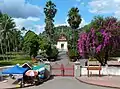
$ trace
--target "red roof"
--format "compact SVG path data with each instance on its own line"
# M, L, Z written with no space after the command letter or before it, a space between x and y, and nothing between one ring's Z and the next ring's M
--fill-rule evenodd
M61 34L58 40L59 41L67 41L67 39L65 35L63 34Z

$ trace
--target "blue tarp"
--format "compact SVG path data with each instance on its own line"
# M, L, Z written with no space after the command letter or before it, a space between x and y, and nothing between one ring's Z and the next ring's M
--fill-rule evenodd
M24 74L28 69L29 68L24 68L20 67L17 65L13 66L15 67L8 68L2 71L2 74Z

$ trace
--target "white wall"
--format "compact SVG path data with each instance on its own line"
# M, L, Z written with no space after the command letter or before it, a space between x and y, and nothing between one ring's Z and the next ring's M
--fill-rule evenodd
M120 75L120 67L102 67L101 74L104 75ZM81 67L81 75L87 75L87 67L83 67L82 69ZM90 70L89 74L90 73L95 74L99 74L99 71L97 70Z
M67 45L68 45L67 41L58 41L57 43L57 47L59 51L63 50L61 48L61 44L65 44L64 45L63 51L68 51Z

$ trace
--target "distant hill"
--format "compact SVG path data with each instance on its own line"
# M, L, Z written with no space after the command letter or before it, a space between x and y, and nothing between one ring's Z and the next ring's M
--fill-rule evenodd
M57 43L58 37L59 39L60 34L64 34L67 38L69 43L72 39L72 35L73 33L71 27L67 26L57 26L59 27L55 27L54 30L54 43ZM80 29L76 30L75 31L75 36L77 40L78 38L78 33L82 32L81 31ZM39 35L46 36L45 30L44 32Z
M54 39L56 42L59 37L61 33L62 34L66 35L66 36L68 40L68 43L71 39L72 41L72 35L73 33L71 27L65 26L59 26L54 28L55 35ZM80 31L80 29L76 30L75 31L75 37L77 37L76 40L78 37L78 35L77 35Z

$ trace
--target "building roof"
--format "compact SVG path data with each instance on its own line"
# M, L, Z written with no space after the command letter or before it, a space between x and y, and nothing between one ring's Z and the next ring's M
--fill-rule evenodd
M27 68L32 69L32 65L29 63L25 63L21 66L24 68Z
M65 34L61 34L58 39L58 41L67 41L67 36L66 38Z

